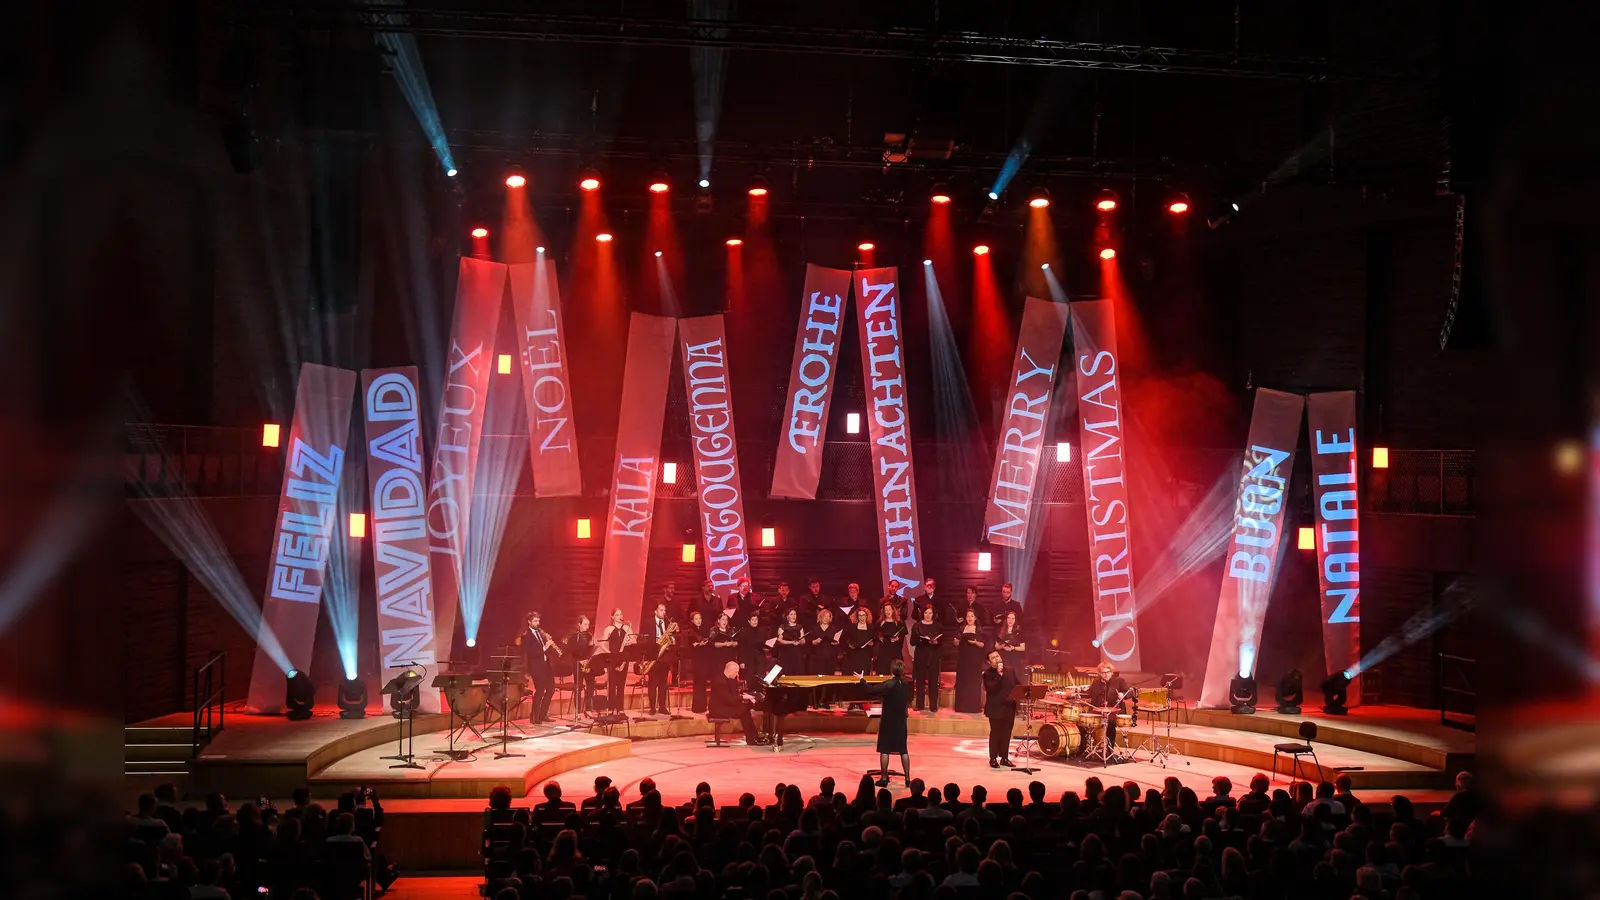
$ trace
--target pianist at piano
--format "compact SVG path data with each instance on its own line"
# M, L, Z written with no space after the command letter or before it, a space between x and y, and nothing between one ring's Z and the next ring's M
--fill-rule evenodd
M724 665L721 676L714 680L710 694L709 718L738 720L742 727L747 744L754 746L766 743L757 733L752 712L753 699L744 693L742 682L739 677L739 663L730 660Z

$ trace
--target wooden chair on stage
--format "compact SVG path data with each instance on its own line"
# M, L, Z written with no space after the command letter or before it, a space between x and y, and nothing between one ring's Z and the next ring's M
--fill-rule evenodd
M713 727L713 740L704 742L707 747L733 747L733 744L724 740L722 734L722 728L735 720L727 718L707 716L707 720Z
M1291 780L1311 780L1305 777L1307 771L1302 768L1301 757L1309 755L1317 769L1318 777L1314 783L1319 783L1324 780L1322 768L1312 745L1318 734L1318 727L1313 721L1302 721L1297 731L1303 742L1289 742L1275 744L1272 768L1272 779L1274 783L1278 770L1278 759L1280 755L1286 755L1292 758Z

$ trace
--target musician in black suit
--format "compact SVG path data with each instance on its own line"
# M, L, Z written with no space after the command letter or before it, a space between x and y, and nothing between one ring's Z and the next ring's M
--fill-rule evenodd
M763 743L757 733L751 709L752 702L743 695L742 682L739 677L739 663L730 660L724 665L721 676L713 680L709 705L709 718L735 719L741 722L747 745L756 746Z
M802 612L802 620L807 621L815 620L819 609L825 606L831 606L823 596L821 582L817 577L813 576L808 579L808 591L801 596ZM833 610L837 620L837 610Z
M912 605L910 621L917 622L922 621L922 609L930 607L935 608L942 624L952 624L955 620L946 618L945 611L938 608L938 602L935 598L936 582L932 577L926 577L923 583L924 593L915 598Z
M553 695L555 682L552 665L561 652L553 637L542 630L540 612L530 611L526 618L526 629L516 641L523 649L526 676L534 686L529 715L532 724L540 724L546 720Z
M1099 669L1099 678L1090 684L1087 694L1089 704L1094 707L1101 708L1115 707L1124 712L1131 709L1131 693L1124 679L1117 673L1110 663L1103 662ZM1115 747L1117 727L1115 716L1109 716L1106 720L1106 740L1110 746Z
M734 620L741 622L746 620L751 612L759 609L761 604L761 597L752 593L750 579L742 576L737 583L737 592L728 598L735 608ZM769 623L763 621L764 625Z
M645 638L652 642L645 651L645 660L657 660L645 675L648 703L651 712L660 715L668 715L668 674L675 660L671 630L674 623L669 619L668 606L664 601L656 605L653 619Z
M1001 586L1001 596L999 604L990 611L993 623L998 627L1003 625L1007 613L1016 613L1018 622L1023 621L1023 608L1021 603L1013 598L1013 585L1007 582Z
M1012 766L1009 755L1016 714L1016 702L1011 698L1012 690L1020 684L1017 673L1005 665L999 651L991 651L988 657L989 667L984 671L983 682L986 695L984 706L984 712L989 721L989 754L991 767Z

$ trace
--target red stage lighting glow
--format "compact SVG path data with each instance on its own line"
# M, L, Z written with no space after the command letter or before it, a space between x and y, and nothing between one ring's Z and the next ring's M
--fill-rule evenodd
M776 529L773 527L762 527L760 534L761 546L765 548L776 547Z
M488 237L489 233L488 229L484 227L477 227L472 229L470 233L473 238L478 239L483 239Z
M1099 194L1095 207L1100 213L1109 213L1115 211L1118 207L1118 198L1115 192L1109 189L1102 189Z
M350 513L348 521L348 530L350 538L364 538L366 535L366 515L363 513Z
M763 197L768 194L768 190L765 186L751 186L748 190L749 195L753 197Z
M509 375L512 371L512 358L510 354L498 354L497 361L497 372L501 375Z
M936 192L930 197L931 203L942 205L950 203L952 199L949 194L941 192Z
M576 538L580 540L587 540L591 538L592 534L592 523L590 518L578 518L576 521Z
M669 189L669 185L663 181L654 181L649 186L649 192L658 194L667 192Z
M1315 549L1315 543L1314 528L1302 526L1298 529L1297 542L1298 549L1303 550L1311 550Z
M662 482L666 484L676 484L677 480L677 463L669 461L662 464Z
M591 168L582 170L579 174L580 177L579 184L580 189L591 192L599 189L601 183L598 172Z
M730 237L725 242L728 247L740 247L743 243L743 239L736 237Z
M525 176L518 174L511 174L505 180L506 187L515 188L521 188L525 186L526 182Z
M264 423L262 434L262 446L266 448L276 448L280 446L280 425L276 423Z
M1377 446L1373 448L1372 457L1372 468L1377 469L1387 469L1389 466L1389 448L1382 446Z
M978 244L973 249L973 253L978 256L988 255L990 252L990 247L985 244Z
M977 556L977 569L981 572L987 572L991 570L992 564L992 559L991 552L987 551L980 551Z
M875 244L871 242L861 242L858 246L858 250L864 252L875 250Z
M682 544L681 557L682 562L691 564L695 562L696 556L696 545L692 543L686 543Z
M1181 200L1175 200L1168 205L1168 211L1173 214L1180 215L1187 213L1189 209L1188 202Z
M600 232L595 237L595 241L602 243L610 243L613 239L613 235L608 232Z
M1047 208L1050 204L1049 197L1037 196L1029 200L1030 207L1037 209Z
M1116 257L1116 250L1108 247L1101 250L1099 254L1100 258L1104 260L1110 260Z

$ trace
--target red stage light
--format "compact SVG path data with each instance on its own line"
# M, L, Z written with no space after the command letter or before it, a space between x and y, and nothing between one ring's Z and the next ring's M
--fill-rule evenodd
M765 548L776 547L776 529L773 527L762 527L760 534L761 546Z
M1373 448L1372 464L1372 468L1377 469L1387 469L1389 466L1389 451L1388 447L1378 446Z
M990 252L990 247L985 244L978 244L973 249L973 253L978 256L988 255Z
M875 244L871 242L861 242L858 246L858 250L864 252L872 251L875 247Z
M761 186L753 186L748 189L749 195L755 197L765 197L768 193L768 188Z
M856 434L860 433L861 427L860 414L856 412L849 412L846 418L846 429L848 434Z
M747 190L748 194L752 197L764 197L768 195L768 182L764 176L757 175L753 177Z
M742 239L737 237L730 237L725 242L728 247L740 247L743 243Z
M694 563L696 558L696 545L692 543L683 543L681 553L681 560L685 563Z
M1118 198L1115 192L1108 188L1100 191L1095 207L1099 211L1103 213L1108 213L1116 210L1118 206Z
M473 238L478 239L484 239L488 237L489 233L488 229L484 227L477 227L472 229L470 233Z
M1311 550L1315 549L1315 545L1314 528L1303 526L1298 529L1298 536L1297 545L1299 550Z
M1180 200L1175 200L1168 205L1168 211L1173 214L1180 215L1187 213L1189 209L1188 202Z
M932 203L940 205L949 204L952 198L946 193L938 192L940 193L934 193L930 198Z
M662 464L662 482L666 484L676 484L677 480L677 463L669 461Z
M497 372L501 375L509 375L512 371L512 358L510 354L498 354L497 361Z
M526 182L525 176L518 174L511 174L505 180L506 187L515 188L521 188L525 186Z
M348 521L348 533L351 538L364 538L366 535L366 515L363 513L350 513Z
M1037 209L1047 208L1050 204L1049 198L1044 196L1037 196L1029 200L1030 207Z
M669 189L669 185L663 181L654 181L649 186L649 191L653 193L666 193Z
M1108 247L1101 250L1099 254L1100 258L1104 260L1110 260L1116 257L1116 250Z
M600 187L601 183L598 171L592 168L585 168L579 172L579 187L585 191L595 191Z
M602 243L610 243L613 239L613 235L608 232L600 232L595 237L596 241Z
M977 569L981 572L987 572L991 570L992 564L992 559L991 552L987 551L979 551L977 558Z
M276 448L280 446L280 426L276 423L264 423L262 435L262 446L268 448Z
M592 534L592 526L591 519L587 518L578 518L576 521L576 538L580 540L587 540L591 538Z

